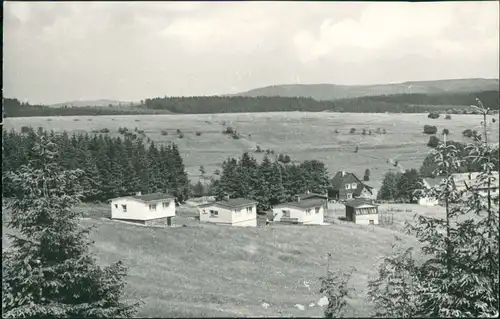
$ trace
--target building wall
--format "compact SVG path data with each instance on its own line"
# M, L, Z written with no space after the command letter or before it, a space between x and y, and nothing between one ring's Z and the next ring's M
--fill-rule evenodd
M370 220L373 220L373 223L377 225L379 222L378 207L374 206L367 205L363 205L355 208L355 215L354 222L357 224L364 225L368 225L370 224Z
M161 218L171 217L175 216L175 202L172 198L164 201L169 203L168 207L163 208L163 201L153 202L157 205L155 211L151 211L149 208L149 203L145 203L141 201L131 198L119 198L121 199L111 200L111 215L112 219L135 220L145 220ZM125 213L122 208L122 204L127 206L127 210Z
M418 204L424 206L434 206L438 205L438 200L425 197L424 198L420 198L418 201Z
M212 205L200 208L199 207L200 217L200 222L214 223L217 224L237 226L253 227L257 227L257 212L256 205L251 205L252 209L250 213L245 210L247 206L239 207L236 209L231 209L222 207L218 205ZM218 212L218 216L211 216L210 210L214 210Z
M283 215L283 210L290 210L290 218L297 218L298 223L311 224L322 224L324 220L324 206L319 206L319 211L316 215L315 208L311 208L311 215L306 214L306 210L295 207L289 206L281 206L273 208L273 214L275 215L274 220L276 222L280 222Z

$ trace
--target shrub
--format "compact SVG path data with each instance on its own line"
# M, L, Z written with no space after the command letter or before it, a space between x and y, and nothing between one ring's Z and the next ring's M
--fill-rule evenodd
M338 129L335 129L334 133L335 131L335 133L339 133Z
M176 130L177 134L181 134L181 130L179 129Z
M446 120L451 120L451 115L447 114L445 117Z
M196 136L201 136L201 132L197 131L196 134Z
M240 138L239 134L235 133L233 133L232 136L233 139L240 139Z
M439 116L439 113L436 112L432 112L428 114L428 118L435 119L439 118L440 114Z
M109 129L105 128L103 129L102 129L98 132L103 133L109 133Z
M437 132L437 128L436 126L426 125L424 127L424 131L422 131L426 134L435 134Z
M27 133L30 132L31 128L30 130L30 127L26 126L22 126L21 128L21 132L23 133Z
M367 132L366 129L363 128L362 133L362 135L366 135Z
M448 129L446 128L444 128L442 132L442 135L449 135L450 133Z
M75 118L73 121L78 121L80 120Z
M432 135L432 137L431 135L427 144L428 147L435 148L438 146L440 141L439 140L436 136Z
M354 134L356 131L356 129L355 128L351 128L350 130L350 134Z
M232 134L236 133L235 130L234 131L232 127L227 127L223 132L223 134Z
M169 134L168 133L166 130L161 130L161 135L165 136Z
M183 133L179 133L181 134L178 134L178 138L183 138L184 137Z
M462 134L464 136L469 138L473 136L473 133L471 129L467 129L463 131Z
M386 134L387 132L385 128L382 130L382 134Z
M256 147L256 151L254 152L259 153L263 152L260 146L258 144Z

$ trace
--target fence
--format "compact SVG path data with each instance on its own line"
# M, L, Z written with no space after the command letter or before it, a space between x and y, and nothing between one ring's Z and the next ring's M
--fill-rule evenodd
M394 213L390 212L379 212L379 224L384 225L392 225L394 222Z

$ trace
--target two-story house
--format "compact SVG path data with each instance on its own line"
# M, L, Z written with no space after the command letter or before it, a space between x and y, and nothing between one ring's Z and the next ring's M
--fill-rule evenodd
M331 187L328 193L328 197L335 200L347 200L360 197L367 198L371 198L374 196L373 192L373 188L365 184L358 178L352 173L343 171L339 171L331 180Z

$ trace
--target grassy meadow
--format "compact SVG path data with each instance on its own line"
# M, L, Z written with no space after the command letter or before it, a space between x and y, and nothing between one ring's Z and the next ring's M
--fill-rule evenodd
M57 131L80 132L108 128L111 135L118 135L118 127L127 127L130 131L136 127L144 132L155 144L174 142L178 144L190 178L196 182L200 176L199 167L203 165L206 171L206 176L210 176L220 165L224 159L241 155L245 151L253 152L258 144L263 149L271 149L278 153L287 153L296 161L315 159L323 161L332 176L339 170L351 171L361 178L367 168L371 170L371 185L378 189L383 174L394 167L387 163L388 159L398 160L400 165L406 169L419 167L430 150L426 145L430 137L422 132L425 124L438 126L438 134L445 128L450 130L449 140L466 141L460 132L467 128L481 130L482 117L478 115L452 115L452 120L445 120L443 115L437 119L429 119L426 114L390 114L344 113L278 112L271 113L200 114L196 115L143 115L56 117L42 117L8 118L4 120L4 128L20 130L22 126L41 127ZM234 127L243 137L237 140L221 133L224 129L224 125ZM490 116L489 121L490 140L498 142L498 123L492 124ZM387 134L375 134L377 128L386 129ZM180 138L176 135L177 128L183 132L184 137ZM352 127L357 130L355 134L348 133ZM361 135L362 128L367 130L367 135ZM162 135L161 130L166 130L169 135ZM360 147L358 153L354 152L356 146ZM262 158L263 154L254 154L258 158ZM372 135L368 135L368 130L372 130Z
M394 225L363 226L341 221L337 218L345 215L342 205L332 205L329 214L332 225L318 226L295 226L273 225L266 227L242 228L201 224L190 217L194 211L193 207L181 207L176 218L176 224L188 227L152 228L111 221L103 218L109 216L109 204L93 205L83 204L78 209L87 217L81 221L84 226L96 225L92 237L98 262L105 265L122 259L129 268L125 298L131 300L142 299L145 303L138 315L150 317L265 316L322 316L323 312L319 305L309 306L320 299L318 278L326 273L327 253L331 253L330 268L348 271L351 266L356 267L349 284L355 290L349 300L349 316L370 316L372 306L365 301L367 281L376 275L375 262L390 251L395 235L401 237L406 245L417 246L415 238L404 235L401 231L402 224L416 213L435 216L442 215L442 208L413 205L384 205L380 206L381 212L398 209L411 210L413 212L394 212ZM295 304L304 305L306 309L302 311L296 308ZM8 239L3 236L3 248L8 244ZM264 309L262 303L268 303L270 308ZM3 227L4 234L11 231Z

